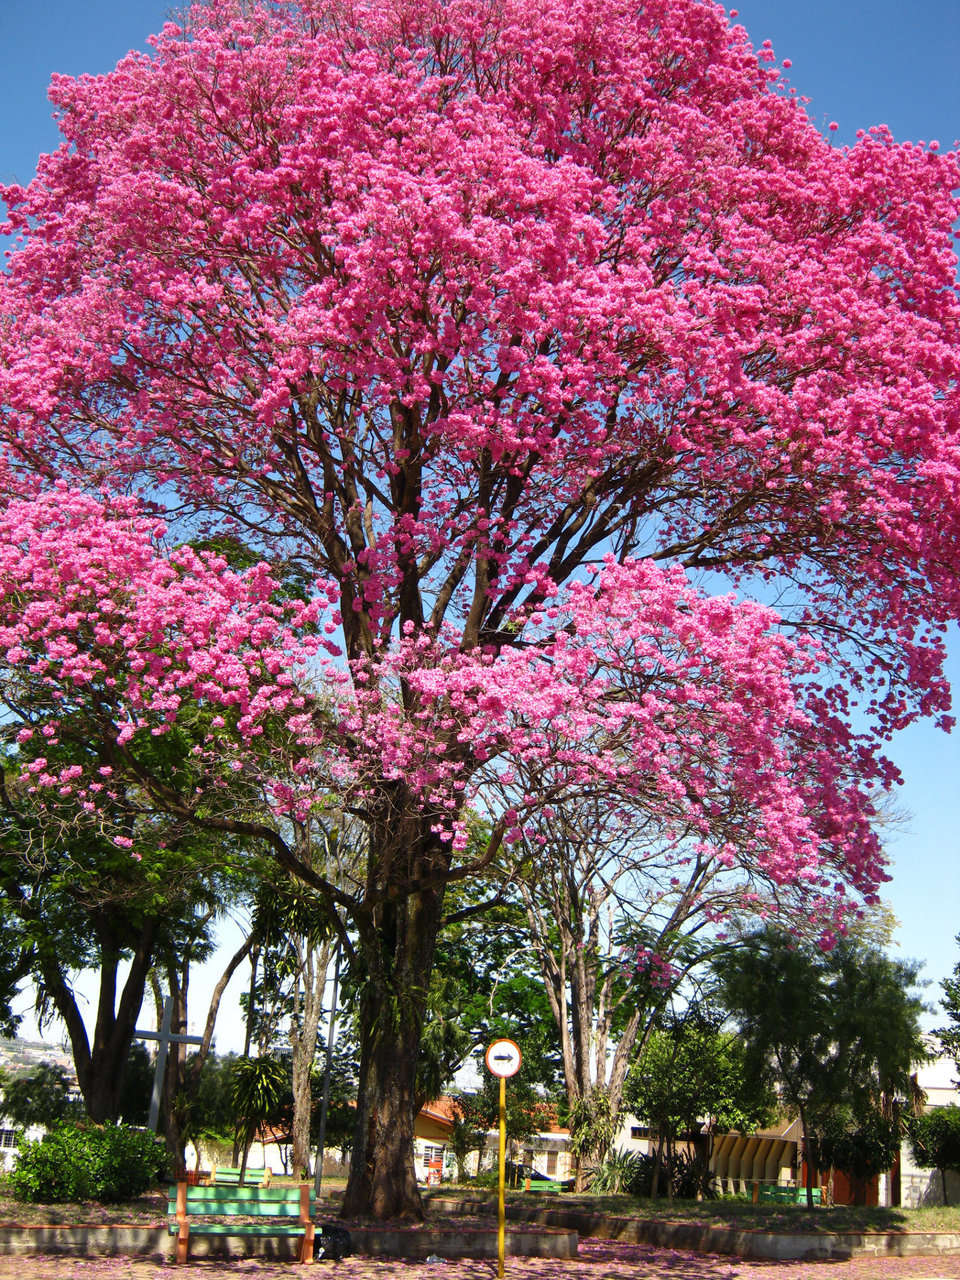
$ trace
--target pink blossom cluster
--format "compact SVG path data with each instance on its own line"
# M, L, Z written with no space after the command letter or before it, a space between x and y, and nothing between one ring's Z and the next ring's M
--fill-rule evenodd
M320 604L276 603L277 584L264 563L235 574L220 557L184 546L164 550L165 523L142 513L131 499L102 502L61 485L34 500L9 502L0 514L0 669L9 733L21 748L33 786L77 797L89 808L116 796L115 786L127 783L121 767L102 766L94 755L89 770L74 762L57 769L47 759L60 744L60 729L80 704L86 708L85 724L94 724L105 737L107 749L122 748L143 732L156 736L195 717L199 705L215 710L207 736L222 756L236 751L238 743L261 735L265 722L290 715L307 704L299 685L305 665L316 652L333 646L315 633Z
M305 817L327 788L382 813L401 795L445 850L463 846L465 808L535 763L551 796L594 785L648 806L669 833L684 830L722 864L749 858L826 899L847 880L869 892L883 874L870 824L875 790L896 781L876 743L920 713L949 721L942 632L960 606L960 303L955 292L958 155L868 130L852 148L835 147L815 129L766 46L757 51L717 5L696 0L394 0L343 7L335 0L211 0L104 76L53 80L63 143L28 185L2 188L14 249L0 281L0 478L6 487L3 651L10 676L53 701L95 691L118 742L174 724L189 699L221 709L220 740L197 744L203 762L222 755L243 775L269 723L287 753L264 781L280 818ZM135 490L214 531L252 531L268 558L281 546L306 565L318 596L307 606L281 605L266 566L241 574L187 547L165 551L157 524L116 495ZM505 839L519 839L538 798L517 787L495 816ZM779 613L693 589L699 572L783 603ZM37 766L38 786L80 787Z
M518 770L535 769L542 782L536 794L518 796L497 814L508 843L523 837L525 815L589 790L656 816L662 831L695 834L700 852L727 866L751 864L778 883L821 882L824 856L867 892L882 874L862 785L849 785L830 753L810 751L815 729L797 699L797 682L816 667L814 656L777 633L775 614L759 605L698 595L680 569L609 558L591 583L578 582L546 603L529 625L540 641L527 647L461 651L460 636L411 636L351 673L328 660L334 648L319 626L330 613L329 598L277 603L277 584L264 564L238 575L215 556L157 544L165 528L126 500L108 505L62 486L36 500L10 503L0 519L0 644L5 702L19 717L18 744L31 747L25 768L35 787L78 797L86 807L116 797L114 769L70 763L54 773L30 722L42 710L45 745L56 746L58 725L78 699L96 706L99 730L119 752L141 732L160 735L205 707L213 718L193 749L199 757L243 770L247 745L267 730L284 744L283 769L277 742L258 756L257 768L278 812L304 819L331 792L355 806L374 806L385 785L399 785L441 840L465 846L464 806L483 802L484 784L495 778L509 796ZM308 667L324 676L322 699L307 690ZM735 843L724 824L731 803L741 812ZM216 770L206 785L226 785Z
M678 971L674 965L656 952L646 947L641 947L631 959L633 967L636 973L645 977L653 987L668 990L675 985L678 977Z

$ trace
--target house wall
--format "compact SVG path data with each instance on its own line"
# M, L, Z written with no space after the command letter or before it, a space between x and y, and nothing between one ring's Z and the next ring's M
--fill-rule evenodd
M14 1167L18 1149L18 1140L21 1132L25 1132L26 1139L37 1140L43 1136L46 1131L42 1126L31 1126L24 1131L15 1129L9 1121L0 1115L0 1169L7 1173Z
M620 1125L613 1138L611 1150L637 1154L646 1154L651 1150L652 1140L649 1128L635 1116L628 1114L620 1117Z
M522 1163L527 1164L546 1176L562 1180L571 1177L573 1173L573 1160L569 1148L569 1133L565 1132L549 1132L538 1133L527 1139L521 1145L520 1158Z

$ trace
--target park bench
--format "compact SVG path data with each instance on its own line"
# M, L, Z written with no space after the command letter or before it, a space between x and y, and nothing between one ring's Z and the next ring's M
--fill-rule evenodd
M801 1186L781 1184L768 1184L754 1183L754 1203L779 1203L806 1204L806 1189ZM812 1188L812 1200L815 1205L820 1205L822 1193L820 1187Z
M225 1184L190 1185L185 1181L180 1181L169 1190L169 1232L176 1235L176 1263L185 1263L188 1258L190 1238L196 1235L242 1237L302 1237L299 1254L300 1263L313 1262L315 1227L312 1220L315 1203L312 1187L308 1183L251 1187ZM255 1219L251 1221L219 1221L228 1218Z
M240 1167L220 1166L214 1164L211 1169L209 1180L213 1183L228 1185L238 1185L240 1180ZM273 1173L270 1168L248 1168L244 1172L244 1184L252 1186L257 1185L269 1187Z
M524 1190L542 1193L559 1193L565 1189L561 1182L554 1180L545 1178L527 1177L524 1181Z

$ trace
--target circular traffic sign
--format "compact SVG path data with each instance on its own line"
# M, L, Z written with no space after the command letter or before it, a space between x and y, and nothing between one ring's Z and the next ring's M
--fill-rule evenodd
M485 1064L487 1068L493 1075L504 1078L513 1076L520 1068L522 1055L519 1046L512 1040L505 1038L493 1042L487 1049L485 1055Z

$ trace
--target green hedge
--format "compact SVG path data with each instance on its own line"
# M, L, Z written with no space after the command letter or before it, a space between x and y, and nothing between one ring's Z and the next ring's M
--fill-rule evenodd
M165 1178L167 1171L167 1156L163 1143L154 1134L120 1125L102 1126L80 1123L57 1126L39 1140L20 1140L15 1166L9 1177L9 1184L16 1199L37 1203L55 1203L87 1200L114 1202L133 1198Z

